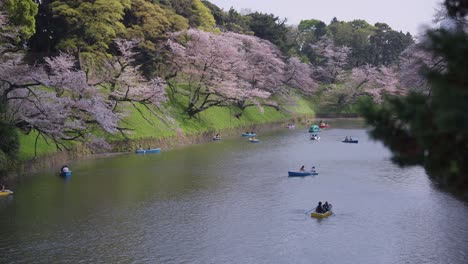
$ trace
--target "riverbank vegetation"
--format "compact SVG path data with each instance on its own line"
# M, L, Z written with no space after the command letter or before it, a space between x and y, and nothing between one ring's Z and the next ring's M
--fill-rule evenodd
M92 152L115 148L115 142L139 140L149 138L169 138L175 135L192 134L283 120L297 116L319 113L334 114L358 114L357 106L364 98L379 103L388 95L402 96L410 92L427 93L427 80L418 70L423 65L438 65L434 56L419 44L415 44L412 34L395 31L385 23L370 24L364 20L342 21L335 18L328 23L314 19L303 20L297 25L287 25L285 20L274 15L257 12L241 13L233 9L225 11L208 1L192 0L151 1L109 0L77 1L61 0L38 1L29 0L8 0L0 3L0 131L2 138L0 157L0 168L4 174L17 159L29 159L45 153L73 150L78 146L87 148Z
M383 103L378 105L368 101L362 105L362 111L369 124L374 127L371 132L371 136L380 140L393 151L393 161L403 166L416 165L422 165L430 177L440 186L468 199L468 74L468 19L468 1L448 0L444 3L447 8L443 15L451 23L440 29L429 31L426 39L420 43L419 58L413 65L413 70L423 73L422 77L415 73L411 74L413 82L417 84L422 91L411 91L405 96L387 98Z

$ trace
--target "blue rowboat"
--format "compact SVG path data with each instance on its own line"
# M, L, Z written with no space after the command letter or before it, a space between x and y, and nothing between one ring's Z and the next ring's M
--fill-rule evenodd
M301 177L313 175L312 176L318 175L318 173L316 172L312 172L308 171L302 172L288 171L288 176L291 177Z
M143 154L156 153L160 153L161 149L159 148L155 148L157 149L140 149L135 151L136 154Z
M358 140L344 140L341 142L346 143L358 143Z
M71 171L66 171L68 172L60 172L60 176L65 177L70 177L71 175Z
M242 137L253 137L257 135L254 133L244 133L243 132Z

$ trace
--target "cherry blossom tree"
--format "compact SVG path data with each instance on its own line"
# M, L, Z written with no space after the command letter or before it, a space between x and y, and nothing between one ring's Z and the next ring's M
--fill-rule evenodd
M173 55L172 63L174 71L169 81L172 92L182 94L189 98L187 113L191 116L215 106L221 107L235 105L242 109L252 106L268 106L278 108L277 104L267 99L273 94L285 95L289 82L300 88L310 89L310 74L306 77L297 77L307 67L301 67L300 62L294 61L294 69L288 70L289 66L284 60L280 51L269 42L256 37L229 32L218 34L214 34L191 29L186 32L179 32L172 35L168 43ZM187 89L180 89L183 85Z
M288 59L286 74L286 85L296 88L304 94L307 95L311 95L318 89L318 84L314 78L313 79L314 70L313 66L309 64L301 62L299 58L295 57L292 57Z
M33 130L38 132L38 137L53 141L59 149L67 146L62 142L73 140L85 140L85 136L94 124L111 133L115 132L120 116L112 111L112 106L98 90L88 84L84 72L73 69L75 61L71 56L63 54L54 58L48 58L45 65L37 66L26 65L19 60L0 61L0 99L6 104L7 110L4 114L4 118L27 134Z
M442 58L431 53L420 44L414 44L406 49L400 56L400 70L399 77L401 81L401 85L408 90L426 94L430 93L430 86L425 75L429 71L433 71L442 72L446 70L446 63Z
M315 63L317 65L315 73L317 79L322 82L329 83L334 83L338 81L342 78L345 73L345 67L348 62L348 58L351 52L351 48L344 46L336 46L332 39L327 37L323 37L316 43L311 45L312 48L317 56Z
M148 80L142 74L140 70L140 66L136 64L135 59L137 53L135 52L138 42L134 40L129 40L117 39L115 43L119 52L112 58L107 61L107 66L99 84L106 88L110 85L110 91L109 98L115 105L116 109L119 102L128 102L132 104L136 107L136 103L146 107L151 110L149 106L154 106L158 107L162 102L166 101L165 81L158 77L154 77Z
M0 60L0 100L8 108L2 114L2 120L6 120L26 133L33 131L38 132L38 137L53 141L59 149L67 147L66 141L78 140L90 143L90 146L101 147L105 146L103 139L92 137L90 133L98 127L111 134L119 131L119 122L126 113L116 107L119 102L126 102L157 105L164 100L164 82L159 79L148 80L144 79L132 62L134 42L128 41L118 41L117 46L122 54L109 62L108 74L98 82L92 83L85 71L77 69L77 63L74 57L64 54L51 58L46 58L44 65L26 65L19 56L15 59ZM110 87L110 94L106 91Z
M377 67L369 65L365 65L351 69L353 70L345 77L343 85L332 85L332 87L325 92L324 101L328 104L338 107L355 103L357 99L363 96L369 96L375 101L381 101L384 95L393 94L403 94L407 92L401 88L397 69L394 67L387 67L385 66Z

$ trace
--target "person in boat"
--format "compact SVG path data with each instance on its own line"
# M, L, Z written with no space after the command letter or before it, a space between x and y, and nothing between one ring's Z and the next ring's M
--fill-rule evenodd
M0 192L2 192L6 190L5 188L5 184L1 184L0 188Z
M346 136L344 141L349 141L348 137Z
M349 137L349 141L352 141L353 140L351 136Z
M217 133L213 139L220 139L220 137L219 132L218 135Z
M305 172L305 167L306 166L302 165L299 171L301 172Z
M316 170L314 165L311 169L312 174L313 173L316 173Z
M62 166L61 171L63 173L69 172L69 169L67 165L63 165L65 166Z
M323 206L322 207L324 211L325 212L330 211L330 206L327 201L323 204Z
M318 213L324 213L324 210L322 206L322 202L319 201L317 206L315 210L317 214Z
M138 148L138 150L143 150L142 146L140 145Z

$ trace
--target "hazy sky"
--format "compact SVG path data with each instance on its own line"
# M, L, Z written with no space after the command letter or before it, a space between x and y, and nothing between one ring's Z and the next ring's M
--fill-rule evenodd
M244 8L248 8L252 10L270 14L271 13L282 18L287 18L289 24L297 24L304 19L319 19L329 24L332 18L336 17L341 21L350 21L356 19L363 19L372 24L379 22L384 22L397 31L409 32L414 35L418 33L421 25L430 25L435 9L442 0L208 0L226 11L232 7L238 11Z

